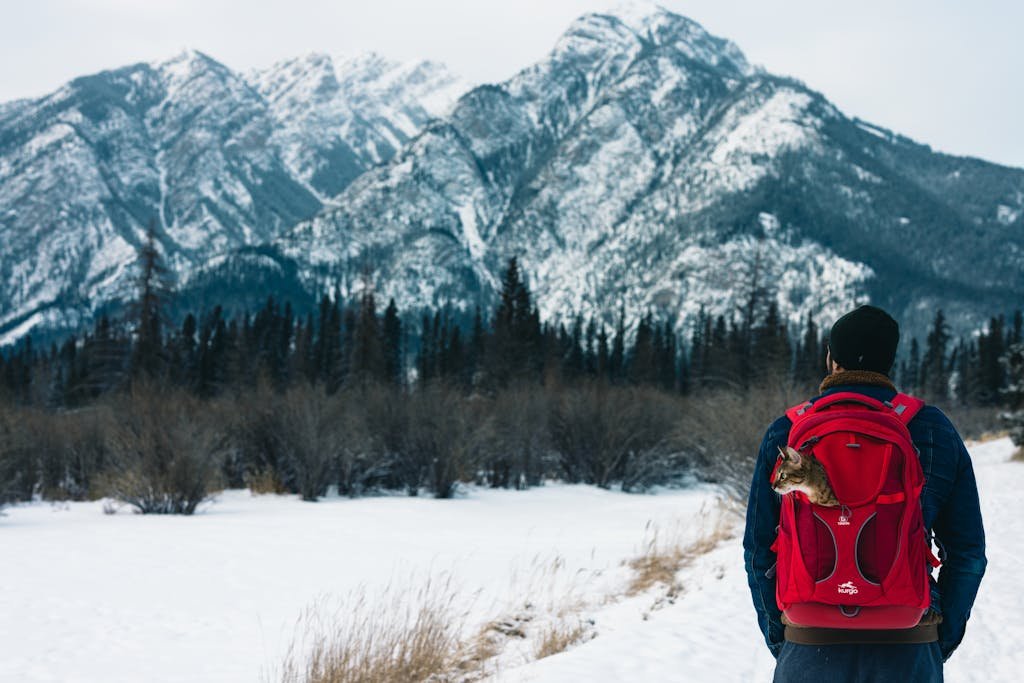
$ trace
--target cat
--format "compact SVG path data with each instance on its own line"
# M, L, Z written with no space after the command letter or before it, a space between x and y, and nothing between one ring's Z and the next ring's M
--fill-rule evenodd
M840 505L829 482L824 468L813 454L803 454L787 445L784 451L780 446L779 450L782 460L778 467L772 488L781 495L796 491L801 491L806 494L811 503L832 508Z

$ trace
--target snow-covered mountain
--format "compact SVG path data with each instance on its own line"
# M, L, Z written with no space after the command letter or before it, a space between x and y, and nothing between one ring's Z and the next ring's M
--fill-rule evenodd
M1024 170L941 154L882 128L848 117L803 83L752 67L736 46L655 5L636 3L575 20L544 59L501 83L476 87L455 100L463 85L438 65L398 66L372 55L340 64L316 54L241 77L199 54L80 79L46 99L0 107L0 235L18 244L0 260L0 283L11 293L0 302L0 333L10 339L34 324L60 321L112 299L148 215L157 214L163 241L183 281L186 305L235 292L258 300L271 293L315 295L330 287L354 294L370 272L377 291L411 314L421 305L449 304L462 309L491 301L508 256L518 255L546 319L593 314L610 323L622 305L632 320L649 309L685 329L700 308L731 315L756 290L794 322L811 310L824 321L865 297L890 308L917 334L941 305L958 331L1024 299Z
M244 77L200 52L187 51L167 61L138 64L77 79L47 97L5 104L0 112L0 342L13 340L33 328L73 328L104 305L129 294L129 266L151 220L174 272L183 280L214 257L248 246L264 244L322 208L324 200L372 165L385 161L433 115L441 115L465 86L437 63L395 64L373 54L334 65L328 57L311 56Z
M313 54L286 61L250 75L249 81L268 103L277 126L270 140L280 149L286 164L324 199L334 196L369 167L389 159L432 118L443 116L468 86L443 66L435 62L395 63L373 53L335 63L328 54Z
M922 327L938 305L967 323L1024 297L1024 171L939 154L889 132L845 116L820 95L798 82L752 69L735 45L707 34L697 23L652 5L630 5L626 10L583 16L566 31L546 59L500 84L477 87L460 99L451 116L430 126L387 165L373 169L350 185L333 204L277 241L323 283L332 271L357 273L367 262L377 273L377 288L406 305L449 303L465 306L490 295L506 258L518 254L547 318L595 314L610 323L622 304L633 317L650 308L684 327L703 304L712 313L732 314L753 290L763 288L793 323L810 311L827 320L865 296L893 308L913 326ZM360 280L338 276L343 288Z

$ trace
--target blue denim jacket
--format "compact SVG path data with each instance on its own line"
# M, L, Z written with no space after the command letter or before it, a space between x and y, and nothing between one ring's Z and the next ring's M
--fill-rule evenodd
M939 627L939 644L945 661L961 641L986 565L984 532L975 478L970 457L959 435L947 417L937 407L925 406L909 424L910 434L919 451L926 482L921 497L924 525L934 533L943 562L936 581L932 581L932 608L942 613L943 620ZM778 447L786 444L792 422L783 415L769 427L762 442L755 467L748 502L744 540L745 567L759 624L771 653L777 657L783 641L783 626L775 598L775 579L766 575L775 563L777 555L769 549L775 539L781 498L771 487L769 478L777 457ZM865 385L846 385L829 388L822 396L842 391L855 391L882 400L889 400L896 395L890 388Z

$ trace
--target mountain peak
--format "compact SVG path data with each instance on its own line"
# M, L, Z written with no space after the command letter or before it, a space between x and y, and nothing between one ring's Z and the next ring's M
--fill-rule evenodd
M334 63L330 56L321 52L310 52L301 56L280 61L265 69L251 72L248 77L249 82L266 98L272 102L285 98L300 98L309 101L326 99L334 96L338 89L337 75Z
M649 0L626 0L615 5L604 13L614 17L633 30L639 33L645 33L650 26L670 16L679 16L673 14L660 5Z
M151 65L157 69L192 69L213 66L220 66L220 63L208 55L198 50L191 48L184 48L176 54L169 58L155 62Z
M644 40L650 40L659 45L672 46L693 59L718 67L736 71L743 75L750 75L754 71L739 48L731 41L712 35L697 21L670 11L650 0L625 0L607 11L606 15L614 18Z
M203 52L190 48L186 48L174 56L168 59L151 63L151 67L166 78L168 92L172 93L187 82L202 74L219 74L223 76L230 73L227 67Z

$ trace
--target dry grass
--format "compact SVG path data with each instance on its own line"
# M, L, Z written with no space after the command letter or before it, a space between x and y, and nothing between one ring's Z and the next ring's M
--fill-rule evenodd
M1018 448L1011 457L1011 461L1018 462L1024 462L1024 445L1023 447Z
M651 531L640 555L625 563L633 572L626 589L616 588L597 603L586 601L580 591L600 574L566 573L564 558L535 558L525 577L513 578L517 595L531 596L511 609L494 611L502 615L486 622L474 632L467 630L465 598L454 589L451 578L432 578L417 590L403 590L391 584L375 597L355 593L331 614L324 609L323 601L306 611L298 621L299 637L292 643L280 674L274 673L267 679L290 683L467 683L484 679L502 667L548 657L596 636L593 621L585 618L585 611L596 604L605 604L665 586L666 592L657 596L655 608L672 602L681 589L676 577L679 571L711 551L732 534L736 507L723 500L708 508L702 508L696 520L687 523L687 528L701 527L695 539L684 543L682 530L664 542L656 529Z
M461 667L460 652L465 648L460 639L464 618L455 608L456 593L450 579L429 579L414 596L389 586L378 601L361 594L343 604L339 610L325 621L323 605L316 605L305 612L298 622L303 636L291 646L280 677L282 683L368 683L438 681L456 680L454 675Z
M539 634L535 651L535 658L539 660L564 651L571 646L584 639L588 632L587 624L580 619L573 622L556 622L550 625Z
M660 541L657 528L651 531L640 555L628 561L628 565L634 572L626 591L627 596L634 596L647 591L658 585L666 586L669 598L679 594L682 588L677 579L678 572L693 563L697 558L710 552L721 542L732 536L732 512L723 501L717 506L710 510L702 508L699 514L701 531L695 540L685 544L680 538L680 533L674 533L667 542Z
M273 494L283 494L288 492L287 488L283 483L277 473L271 467L264 467L258 471L251 473L247 473L244 478L246 486L250 489L252 495Z

